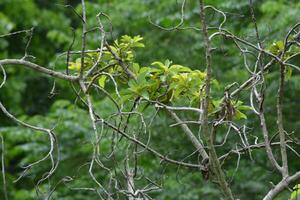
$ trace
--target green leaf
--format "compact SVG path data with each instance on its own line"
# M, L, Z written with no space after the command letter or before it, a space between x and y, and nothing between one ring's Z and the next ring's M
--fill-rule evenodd
M168 68L169 68L172 63L173 62L167 59L165 62L165 67Z
M282 41L277 41L276 44L278 48L280 51L284 49L284 42Z
M160 76L160 78L161 82L165 82L167 77L164 75Z
M139 41L142 41L143 39L142 37L138 35L139 36L134 36L133 38L127 35L123 35L125 36L122 36L120 41L121 41L120 47L125 48L132 48L134 47L141 48L145 47L145 45Z
M135 80L132 79L128 81L128 86L131 88L135 88L137 85Z
M292 74L293 71L291 67L287 67L286 69L286 73L285 76L286 74L286 79L289 80L291 78Z
M175 99L179 98L181 93L183 92L185 88L181 86L179 86L175 88L172 96L175 98L173 99Z
M235 119L239 120L240 119L247 119L247 116L243 113L238 110L236 110L235 115Z
M216 89L220 89L221 87L220 83L215 79L214 80L213 78L212 83L214 87L215 85Z
M72 70L79 71L81 67L81 63L77 62L70 62L68 68Z
M239 100L240 101L235 102L231 101L232 105L233 103L235 107L238 107L243 105L243 102Z
M112 46L110 46L110 47L113 53L114 52L116 54L118 54L118 49L116 47Z
M191 72L192 70L190 68L179 65L173 65L170 67L170 71L171 70L174 72Z
M151 71L151 68L147 67L144 67L140 68L139 74L140 73L146 73L146 75L149 75Z
M135 96L135 92L134 94L131 90L127 89L125 89L120 92L121 98L122 101L125 102L130 99L134 98Z
M100 76L100 78L98 79L98 83L100 87L104 88L105 86L106 78L108 78L104 75Z
M215 109L219 109L222 102L223 102L223 97L222 99L214 100L212 100L213 106L214 104Z
M135 36L134 36L133 40L135 41L133 42L138 42L142 40L144 40L142 39L144 38L139 35Z
M137 74L139 73L140 69L140 67L138 63L134 63L133 62L132 67L134 74L138 75Z
M138 74L137 79L136 81L139 86L141 86L145 84L147 84L147 82L146 78L149 74L149 70L145 69L143 70L145 71L142 71Z
M142 90L141 96L146 99L149 100L149 95L148 91L144 90L143 92Z
M277 55L278 54L284 49L284 42L282 41L276 41L278 42L273 42L271 46L269 47L269 51L272 53Z
M122 36L120 41L124 43L130 43L131 41L131 37L127 35L124 35Z
M134 57L134 56L132 51L128 51L126 52L126 56L125 60L128 61L132 61Z
M143 48L146 46L142 43L136 43L132 45L132 47Z
M291 194L290 198L291 200L295 200L300 199L300 184L298 184L293 187L293 192Z
M164 70L162 71L166 71L169 69L161 62L157 61L150 64L153 66L155 66L159 69Z
M237 107L239 109L237 110L248 111L253 109L249 106L245 105L242 105Z

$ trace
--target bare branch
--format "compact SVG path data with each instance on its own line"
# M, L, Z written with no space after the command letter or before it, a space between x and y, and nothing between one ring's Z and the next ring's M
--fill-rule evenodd
M78 76L66 75L62 73L48 69L46 68L31 62L19 59L2 59L4 60L0 60L0 65L4 65L2 66L9 65L22 65L28 68L30 68L34 70L50 76L53 77L70 81L76 81L80 78Z
M210 167L216 176L219 185L224 195L225 199L229 199L234 200L234 198L230 188L227 182L224 174L221 168L214 145L214 136L215 132L214 127L209 127L208 120L208 111L210 102L210 98L211 82L212 77L211 54L211 49L207 26L206 21L205 9L203 0L199 0L200 6L200 18L202 25L202 31L204 39L205 48L206 68L205 91L205 95L203 109L203 130L205 138L206 139L210 156L209 161ZM221 30L222 23L219 28Z
M271 200L275 198L278 194L286 188L287 188L289 184L294 182L300 179L300 171L298 171L298 172L291 176L286 177L281 180L278 184L276 184L274 188L269 191L263 199L264 200Z
M3 185L2 183L3 189L3 195L5 200L8 200L7 186L6 179L5 164L5 152L4 139L2 135L0 133L1 145L1 169L2 175Z

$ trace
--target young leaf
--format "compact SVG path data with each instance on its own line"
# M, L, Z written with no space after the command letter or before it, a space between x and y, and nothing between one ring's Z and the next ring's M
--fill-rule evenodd
M287 67L286 69L286 73L285 76L286 74L286 78L288 81L291 77L292 75L292 71L293 72L291 67Z
M70 62L68 68L72 70L79 71L81 67L81 63L75 62Z
M237 107L238 110L247 111L251 110L253 109L249 106L245 105L242 105Z
M145 90L141 92L141 96L146 99L149 100L149 95L148 91Z
M138 75L137 74L139 73L140 69L140 67L138 63L134 63L133 62L132 67L134 74Z
M170 67L170 71L171 70L174 72L191 72L192 70L190 68L179 65L173 65Z
M239 120L240 119L247 119L247 116L243 113L238 110L236 110L235 115L235 119Z
M155 66L160 69L164 71L163 72L168 70L168 68L161 62L158 61L154 62L150 65Z
M291 193L290 200L295 200L300 199L300 184L298 184L293 187L293 192Z
M100 76L100 78L98 79L98 83L100 87L104 88L105 86L106 78L108 78L104 75Z

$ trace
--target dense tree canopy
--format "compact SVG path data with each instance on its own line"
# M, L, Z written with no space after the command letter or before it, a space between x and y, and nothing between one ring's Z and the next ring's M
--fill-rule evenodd
M300 35L299 13L300 2L295 0L264 0L260 1L216 0L197 1L187 0L93 0L89 1L59 0L46 1L38 0L1 0L0 5L0 113L1 164L0 199L28 200L33 199L139 199L255 199L281 199L296 198L300 175L299 148L300 112L300 77L299 73Z

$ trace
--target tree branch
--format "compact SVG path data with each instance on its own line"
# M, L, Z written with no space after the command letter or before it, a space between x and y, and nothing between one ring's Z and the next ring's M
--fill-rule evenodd
M68 75L52 70L46 68L31 62L19 59L2 59L4 60L0 60L0 65L22 65L28 68L30 68L34 70L50 76L53 77L70 81L75 81L79 80L79 77L77 76Z
M200 6L200 18L202 25L202 29L204 40L205 48L206 68L205 91L204 105L203 112L203 127L204 135L207 141L210 159L209 161L210 167L217 178L220 187L224 195L225 199L234 200L230 187L229 187L224 174L222 170L215 150L214 143L214 137L215 131L213 125L210 129L208 122L208 112L210 101L210 88L212 72L211 59L211 53L210 40L208 34L204 4L204 0L199 0Z
M299 178L300 180L300 171L298 171L298 172L291 176L289 176L285 178L283 178L278 184L277 183L273 189L271 189L263 199L264 200L271 200L275 198L278 194L286 188L287 188L289 184L298 180Z

